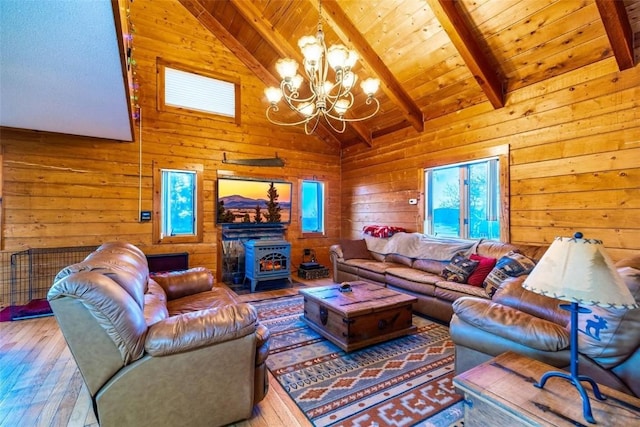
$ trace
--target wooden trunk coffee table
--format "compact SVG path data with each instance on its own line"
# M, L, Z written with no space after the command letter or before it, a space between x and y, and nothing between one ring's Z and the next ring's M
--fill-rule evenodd
M417 298L391 290L381 286L362 281L349 282L352 292L340 292L341 284L303 289L298 292L304 296L304 311L303 320L314 330L347 352L394 338L415 332L416 327L412 325L412 304L417 301Z

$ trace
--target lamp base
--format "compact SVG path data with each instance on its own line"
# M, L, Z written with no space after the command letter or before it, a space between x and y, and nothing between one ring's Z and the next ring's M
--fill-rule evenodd
M580 375L576 377L563 372L549 371L543 375L539 382L533 385L536 387L543 388L547 380L553 377L559 377L567 380L573 384L577 389L581 396L583 404L583 415L586 421L590 423L597 424L592 414L589 398L585 389L581 382L582 380L587 382L591 385L595 397L600 400L605 400L606 396L602 395L596 382L588 376Z
M586 421L590 423L597 424L592 414L589 398L581 382L582 381L588 382L592 387L594 395L598 400L606 400L605 396L601 394L597 383L589 377L578 373L578 340L577 333L578 313L590 313L592 310L579 306L575 301L569 304L561 304L560 308L569 311L571 318L570 341L571 363L571 375L564 372L551 371L544 374L539 383L533 385L539 388L543 388L547 380L552 377L558 377L563 378L569 381L576 387L580 394L583 402L583 415Z

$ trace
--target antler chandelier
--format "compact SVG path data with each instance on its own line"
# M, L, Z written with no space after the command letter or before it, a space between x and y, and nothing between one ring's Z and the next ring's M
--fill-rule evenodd
M322 1L319 0L319 9L318 30L316 36L304 36L297 42L304 57L303 68L308 80L309 91L299 91L304 81L303 77L298 72L299 64L294 59L288 58L279 59L276 63L276 69L282 79L279 87L270 87L264 90L270 104L267 108L266 115L269 121L275 124L285 126L294 126L304 124L305 133L309 135L316 129L322 117L334 131L341 133L345 132L347 122L361 121L373 117L379 110L380 104L375 94L379 86L379 80L374 78L365 79L360 86L367 96L365 105L375 104L373 112L363 117L344 117L354 104L355 98L352 90L359 78L352 70L358 59L357 53L340 44L333 45L327 49L322 28ZM302 119L294 122L283 122L272 116L280 110L278 104L282 99L293 110L302 115ZM328 79L329 66L335 72L334 82Z

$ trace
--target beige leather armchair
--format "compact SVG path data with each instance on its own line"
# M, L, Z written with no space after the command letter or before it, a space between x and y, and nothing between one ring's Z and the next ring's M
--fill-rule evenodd
M269 334L267 329L258 323L256 311L251 305L237 302L233 294L221 287L215 287L211 272L203 268L165 274L150 279L145 255L136 247L126 243L109 243L103 245L81 262L65 268L58 274L48 295L53 312L90 392L101 427L118 426L209 426L224 425L250 417L254 407L266 394L268 384L265 363L268 353Z

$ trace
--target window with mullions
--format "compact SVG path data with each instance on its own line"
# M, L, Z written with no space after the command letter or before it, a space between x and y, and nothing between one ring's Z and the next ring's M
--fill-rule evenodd
M154 241L161 243L175 243L198 242L202 240L202 204L199 192L202 185L202 168L196 167L182 170L159 168L155 171L154 186L158 186L159 190L154 192L154 205L157 221L154 221Z
M324 183L319 181L303 180L301 184L301 223L302 233L324 233Z
M483 160L425 169L426 204L425 209L426 214L425 229L428 234L440 237L455 237L473 239L487 238L500 241L500 166L498 157Z

